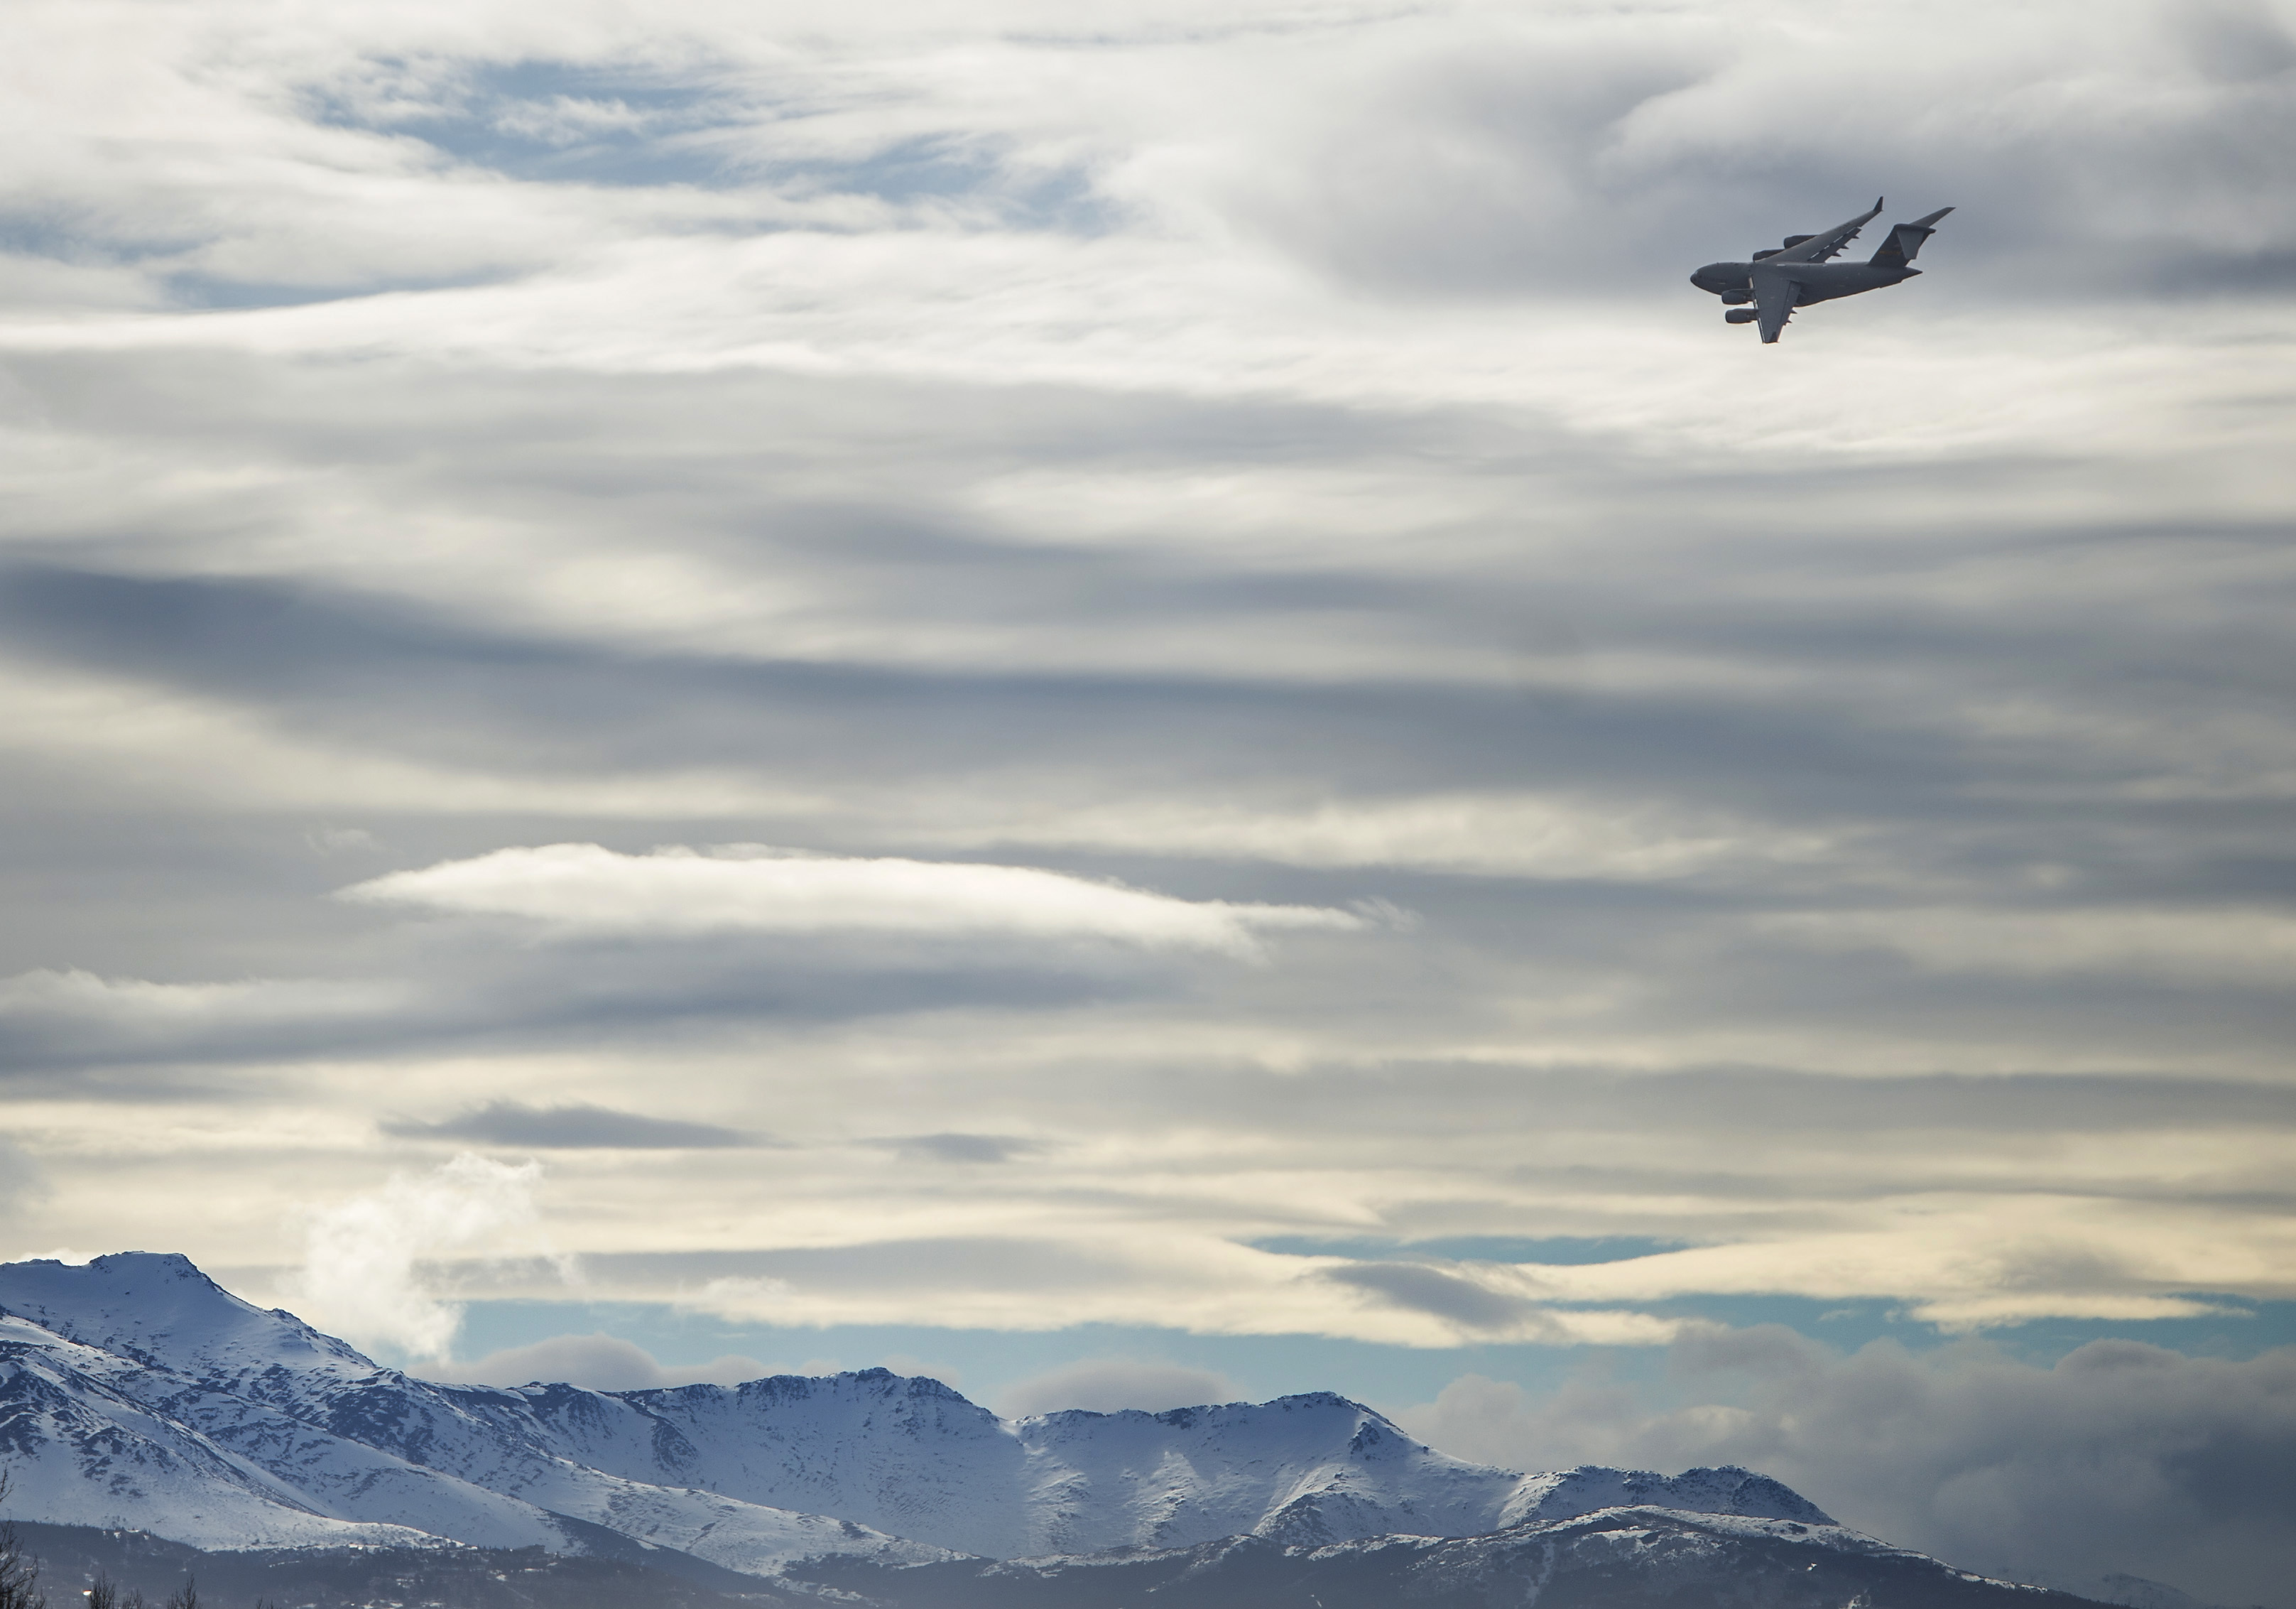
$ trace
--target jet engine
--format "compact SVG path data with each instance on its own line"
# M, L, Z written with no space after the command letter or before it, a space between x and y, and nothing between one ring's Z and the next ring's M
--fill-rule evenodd
M1726 306L1742 306L1751 303L1753 300L1752 292L1742 290L1723 293L1719 299Z
M1759 250L1751 253L1751 260L1760 260L1778 254L1782 251L1800 244L1816 237L1808 234L1796 234L1784 237L1780 248Z
M1751 308L1741 308L1726 311L1725 315L1726 322L1732 324L1741 324L1752 322L1759 317L1759 311Z

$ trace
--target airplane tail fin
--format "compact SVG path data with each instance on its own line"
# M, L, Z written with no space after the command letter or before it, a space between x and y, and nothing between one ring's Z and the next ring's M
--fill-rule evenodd
M1902 267L1910 264L1927 238L1935 232L1934 226L1955 208L1947 207L1910 223L1896 226L1869 261L1876 265Z

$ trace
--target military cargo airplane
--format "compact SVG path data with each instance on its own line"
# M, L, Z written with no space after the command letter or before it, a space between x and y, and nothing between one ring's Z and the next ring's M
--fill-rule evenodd
M1955 209L1946 207L1910 223L1898 225L1868 262L1836 264L1830 262L1883 208L1879 197L1873 209L1821 234L1788 235L1780 248L1754 252L1751 261L1718 262L1701 267L1691 277L1692 284L1719 296L1730 308L1724 316L1733 324L1759 321L1762 342L1775 343L1795 308L1897 284L1923 272L1909 265L1939 221Z

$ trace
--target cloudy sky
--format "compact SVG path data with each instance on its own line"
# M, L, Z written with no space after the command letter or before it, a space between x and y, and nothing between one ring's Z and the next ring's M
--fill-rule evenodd
M1038 2L15 0L0 166L0 1257L181 1250L232 1285L438 1376L627 1385L881 1364L936 1374L1006 1412L1345 1390L1459 1455L1525 1465L1748 1462L1888 1539L2041 1579L2127 1569L2223 1600L2295 1605L2296 1002L2296 8L2284 0ZM1862 211L1880 192L1890 221L1954 205L1915 283L1803 313L1775 348L1725 324L1687 272Z

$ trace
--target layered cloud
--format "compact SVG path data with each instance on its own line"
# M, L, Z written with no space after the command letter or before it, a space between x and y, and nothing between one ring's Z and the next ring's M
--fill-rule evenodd
M1324 803L1310 810L1266 804L1134 800L1125 804L1014 819L1010 813L972 827L950 823L928 830L954 840L993 838L1118 851L1268 861L1310 867L1384 866L1484 875L1642 882L1789 876L1799 866L1838 870L1849 849L1816 832L1794 834L1754 823L1655 811L1642 804L1532 795L1434 795Z
M1378 1293L1392 1302L1449 1318L1464 1330L1513 1328L1541 1301L1652 1303L1700 1294L1793 1294L1833 1300L1874 1298L1905 1300L1910 1315L1948 1333L1965 1333L2051 1317L2127 1320L2185 1318L2245 1310L2187 1293L2244 1289L2274 1295L2296 1289L2274 1276L2283 1237L2269 1228L2201 1252L2185 1233L2161 1222L2157 1206L2136 1211L2070 1194L2019 1201L1995 1194L1959 1202L1941 1193L1917 1199L1874 1200L1830 1227L1576 1267L1488 1262L1439 1266L1431 1260L1380 1262L1331 1270L1325 1276ZM1671 1332L1654 1326L1642 1339L1668 1339Z
M2276 908L2092 908L2072 911L1916 908L1890 912L1802 913L1765 918L1760 929L1814 950L1869 949L1894 953L1930 970L2038 974L2136 974L2199 986L2242 987L2281 983L2296 975L2296 919Z
M961 1213L972 1233L935 1232L924 1212L904 1212L913 1234L744 1252L590 1254L582 1265L592 1287L750 1326L898 1326L923 1309L946 1326L1037 1332L1095 1325L1160 1327L1209 1335L1320 1335L1416 1348L1441 1348L1469 1342L1655 1346L1673 1338L1682 1323L1626 1309L1540 1302L1536 1279L1490 1279L1408 1263L1280 1256L1210 1236L1113 1225L1078 1232L976 1206ZM475 1268L461 1275L504 1297L542 1293L532 1270L516 1267L491 1278ZM1040 1192L1083 1205L1087 1191Z
M39 1170L22 1148L12 1142L0 1142L0 1203L12 1207L28 1203L37 1199L44 1191L45 1181Z
M1180 900L1116 884L1026 867L888 858L838 858L755 845L722 846L705 852L673 847L641 856L618 854L593 843L512 850L378 878L342 891L351 900L462 915L514 917L556 933L586 938L692 937L732 933L791 935L857 933L947 940L1097 940L1154 949L1199 950L1255 959L1265 932L1299 930L1357 931L1367 924L1361 915L1330 908Z
M158 982L137 978L107 977L79 969L43 968L0 980L0 1058L18 1077L31 1077L53 1067L275 1055L321 1039L338 1043L367 1038L377 1022L409 1004L411 991L402 983L346 980L258 979L231 981Z
M618 1111L586 1104L563 1104L542 1108L500 1099L433 1122L396 1116L380 1124L384 1133L401 1138L453 1140L512 1147L544 1149L675 1149L746 1147L766 1143L761 1137L719 1125L693 1122Z
M6 103L0 332L0 1084L20 1249L175 1244L258 1291L308 1261L308 1306L399 1356L439 1348L463 1302L567 1294L546 1244L581 1251L594 1296L679 1304L696 1325L980 1326L1086 1360L1164 1355L1075 1325L1280 1338L1423 1362L1457 1348L1654 1347L1718 1314L1883 1310L1906 1334L2260 1336L2243 1310L2291 1294L2290 801L2296 799L2289 400L2260 380L2290 346L2292 22L2285 4L1355 5L1074 7L666 4L273 6L24 0L10 22L42 73ZM1723 325L1687 271L1850 214L1885 191L1891 219L1956 204L1911 285L1807 311L1776 348ZM645 1361L583 1337L490 1368L651 1383ZM1606 1262L1543 1260L1554 1236L1635 1244ZM1031 1399L1143 1397L1119 1371ZM1651 1433L1629 1461L1728 1455ZM2172 1497L2218 1477L2156 1460ZM761 1339L676 1354L795 1355ZM1911 1460L1948 1502L1958 1465Z
M1749 213L1866 196L1894 178L1967 208L1972 244L1990 259L2087 286L2142 283L2178 262L2206 284L2269 283L2292 221L2284 174L2256 157L2285 140L2290 19L2264 0L2194 5L2038 5L1980 18L1955 0L1926 0L1835 28L1803 0L1714 12L1457 4L1400 13L1350 4L1255 12L1111 8L1081 36L1062 11L1032 4L976 8L959 20L889 8L863 19L798 4L756 15L689 4L637 24L613 6L489 6L458 25L389 4L348 6L299 26L237 4L144 17L141 50L27 90L20 132L42 151L11 197L59 234L97 239L177 294L326 292L526 272L632 235L780 229L1152 232L1269 239L1338 275L1428 295L1570 291L1583 276L1728 230L1748 250ZM74 7L34 5L27 27L61 35L99 25ZM209 136L194 153L168 144L190 127Z

